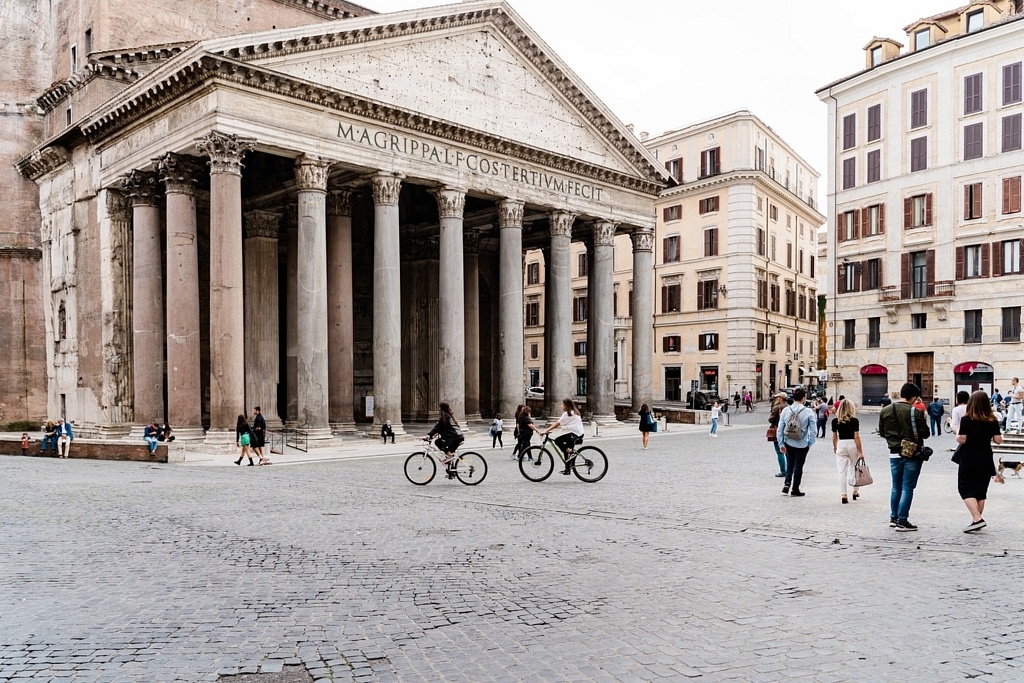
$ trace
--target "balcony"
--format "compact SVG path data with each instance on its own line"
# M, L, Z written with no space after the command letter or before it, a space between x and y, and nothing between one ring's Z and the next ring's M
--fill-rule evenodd
M884 286L879 289L879 303L907 302L915 300L933 300L952 299L955 295L955 281L937 281L933 283L904 283L900 285L894 285Z

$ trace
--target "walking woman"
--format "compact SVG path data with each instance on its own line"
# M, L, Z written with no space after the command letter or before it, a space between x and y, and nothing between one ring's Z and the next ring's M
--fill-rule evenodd
M856 415L856 409L851 401L844 399L840 404L831 423L833 450L835 454L841 495L841 504L849 503L847 492L850 475L855 469L858 460L864 457L862 444L859 433L859 421ZM858 487L854 487L852 493L852 499L857 500L860 496Z
M538 431L534 422L531 416L531 407L522 405L518 413L517 424L518 435L513 457L522 458L530 445L534 432Z
M774 476L781 477L786 477L787 462L786 455L780 450L779 441L777 430L779 424L781 411L787 406L787 395L783 392L779 392L773 398L769 418L769 427L776 430L775 436L769 439L773 444L777 457L779 468L779 472Z
M494 448L496 443L503 449L502 435L503 429L503 421L498 413L496 414L490 428L490 432L492 437L492 449Z
M252 441L252 432L249 424L244 414L239 414L236 423L236 445L240 446L241 450L239 459L235 461L235 465L240 465L243 458L248 458L248 466L255 466L250 451L250 445Z
M998 445L1003 441L998 422L992 410L989 398L984 390L973 392L967 404L965 415L961 418L956 439L960 446L954 456L954 461L958 463L958 491L972 517L971 523L963 529L965 533L975 532L987 526L983 516L989 484L993 478L998 483L1004 483L1004 478L997 474L993 459L992 442Z
M654 429L654 418L651 410L647 404L643 403L638 412L640 420L639 429L642 435L642 447L647 450L651 431Z

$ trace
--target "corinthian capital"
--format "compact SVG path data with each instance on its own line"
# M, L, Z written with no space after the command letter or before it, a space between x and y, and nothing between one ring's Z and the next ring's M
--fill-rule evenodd
M595 246L613 246L616 229L616 224L609 221L597 221L593 223L593 242Z
M571 237L573 224L575 220L576 216L572 213L560 211L555 211L550 214L550 232L552 237Z
M197 148L204 154L210 157L210 167L211 173L232 173L240 176L243 165L242 160L245 153L254 149L256 140L252 138L240 137L235 134L228 135L217 131L213 131L207 135L196 140Z
M246 238L254 238L259 237L277 239L279 235L279 226L281 217L281 213L259 210L254 210L244 213L245 233Z
M127 222L129 219L129 205L124 193L114 188L107 188L105 192L106 210L109 217L112 221L119 222Z
M198 177L202 170L200 161L192 156L169 153L157 160L158 171L168 193L193 194Z
M466 193L464 189L449 187L443 187L432 191L437 200L439 215L440 218L463 218L464 212Z
M123 183L126 195L133 205L141 205L153 206L157 205L162 194L159 184L159 179L156 173L148 171L131 170L123 178Z
M643 251L652 252L654 247L654 235L653 231L645 230L636 230L631 236L634 252L639 252Z
M516 199L504 199L498 203L499 228L522 228L524 213L524 201Z
M326 191L331 162L308 155L302 155L295 161L295 174L297 189L301 191Z
M328 193L326 200L326 211L328 215L335 216L345 216L350 217L352 214L352 193L348 190L335 190Z
M464 253L467 254L478 254L481 234L476 230L469 230L464 233L463 245Z
M402 176L388 173L380 173L372 176L373 194L374 204L378 206L395 206L398 204L401 186Z

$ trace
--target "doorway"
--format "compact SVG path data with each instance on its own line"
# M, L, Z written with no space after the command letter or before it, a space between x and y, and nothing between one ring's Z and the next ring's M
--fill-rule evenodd
M921 389L921 397L926 403L932 400L934 392L934 362L932 353L907 353L907 371L908 377L907 381L915 384Z

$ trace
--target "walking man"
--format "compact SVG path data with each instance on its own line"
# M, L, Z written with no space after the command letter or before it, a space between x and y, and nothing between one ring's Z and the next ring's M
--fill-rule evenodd
M930 417L931 435L936 436L941 435L941 420L944 414L944 406L941 400L936 396L928 406L927 411Z
M904 440L912 440L920 444L929 434L928 425L923 412L915 409L914 404L920 396L920 390L914 383L905 383L900 391L900 400L884 408L879 414L879 433L889 446L892 483L890 498L890 526L900 532L916 531L918 527L909 521L909 512L923 462L920 458L909 458L901 456L901 445Z
M1024 387L1020 387L1018 377L1012 378L1012 385L1006 394L1009 401L1009 409L1006 428L1008 432L1013 426L1013 424L1016 420L1016 431L1018 435L1021 434L1021 421L1024 416L1024 406L1022 406L1022 400L1024 400Z
M793 403L782 410L776 437L781 439L779 450L786 455L787 469L782 494L800 497L806 495L800 488L804 464L810 447L814 444L816 437L816 422L815 411L804 404L806 392L802 387L793 391Z

